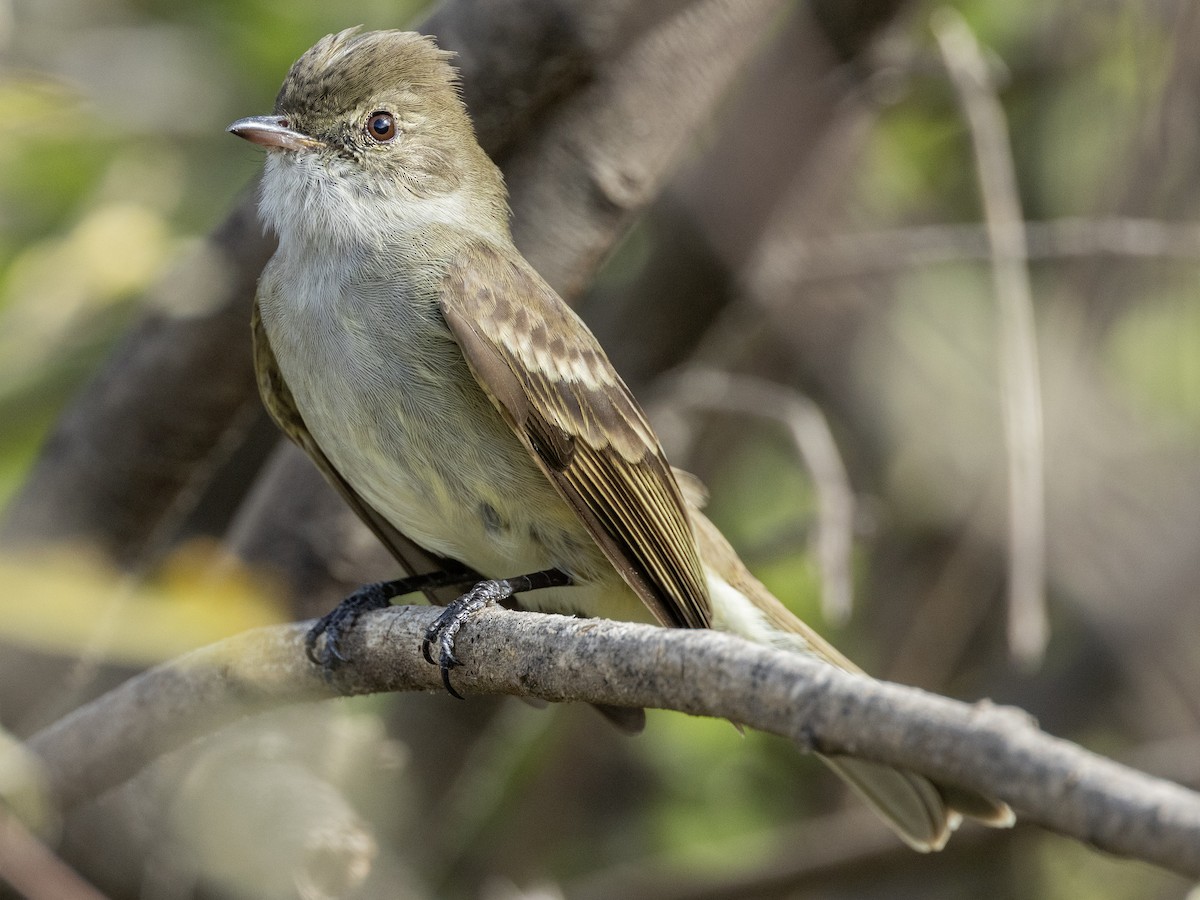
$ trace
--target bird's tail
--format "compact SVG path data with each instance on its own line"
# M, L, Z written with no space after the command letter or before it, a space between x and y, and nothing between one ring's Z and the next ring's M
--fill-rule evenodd
M860 795L910 847L922 852L941 850L964 814L995 827L1011 827L1015 818L1010 808L1002 802L964 790L938 785L921 775L869 761L842 756L820 757ZM809 653L841 669L861 674L861 670L786 608L746 568L727 541L698 509L699 504L688 497L691 517L701 555L707 571L713 609L712 626L767 645Z

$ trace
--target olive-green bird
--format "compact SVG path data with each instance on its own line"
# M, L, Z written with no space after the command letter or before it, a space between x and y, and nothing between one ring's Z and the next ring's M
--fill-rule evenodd
M292 66L271 115L238 120L228 130L268 149L259 210L280 241L260 280L253 325L258 380L267 408L410 573L441 573L368 586L322 620L310 637L310 653L327 666L340 660L337 640L358 614L415 589L477 584L448 608L425 641L446 674L454 665L453 634L472 609L519 594L520 605L537 610L726 631L761 644L814 655L841 669L859 670L783 606L749 573L724 538L685 495L646 418L592 334L513 246L503 177L476 141L447 53L419 33L348 31L323 38ZM1001 803L935 785L923 776L844 756L825 758L914 849L941 849L963 812L1002 826L1013 814Z

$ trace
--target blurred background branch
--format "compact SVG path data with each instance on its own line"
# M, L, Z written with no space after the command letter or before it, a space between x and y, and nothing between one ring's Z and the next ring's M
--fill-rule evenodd
M0 879L31 900L104 900L104 896L70 869L25 827L21 820L5 809L0 808Z
M933 27L944 60L970 128L991 255L991 268L996 298L1000 389L1007 459L1008 505L1008 638L1011 652L1021 663L1035 666L1041 662L1050 634L1044 592L1045 564L1044 436L1041 380L1024 222L1005 115L982 52L975 37L960 14L946 6L936 12Z

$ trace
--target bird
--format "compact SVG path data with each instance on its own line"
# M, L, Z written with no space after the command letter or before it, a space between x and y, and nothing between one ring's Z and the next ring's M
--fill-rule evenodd
M238 119L227 131L267 149L259 199L260 216L279 242L260 279L251 322L257 382L268 412L394 555L406 577L365 586L316 623L307 640L308 654L326 669L345 661L338 642L361 615L407 593L464 587L425 635L422 650L453 694L454 635L475 610L513 599L525 609L727 632L759 644L810 655L845 671L861 671L767 590L703 513L701 493L692 479L672 468L645 414L592 333L513 245L504 178L477 141L450 54L421 33L351 28L322 38L292 64L269 115ZM865 759L822 756L910 846L919 851L940 850L965 813L997 827L1011 824L1014 815L1004 803Z

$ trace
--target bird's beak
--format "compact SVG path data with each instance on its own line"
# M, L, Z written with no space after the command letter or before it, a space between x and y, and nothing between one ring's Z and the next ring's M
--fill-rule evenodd
M283 116L255 116L239 119L228 126L226 131L266 148L298 151L320 147L322 142L290 128L288 119Z

